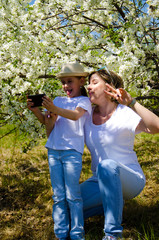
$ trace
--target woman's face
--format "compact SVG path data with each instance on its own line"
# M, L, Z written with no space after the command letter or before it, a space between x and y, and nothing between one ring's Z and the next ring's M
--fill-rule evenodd
M106 93L105 95L104 90L106 90L106 82L96 73L91 76L90 81L88 87L87 87L90 98L90 101L95 104L100 104L102 100L106 101Z

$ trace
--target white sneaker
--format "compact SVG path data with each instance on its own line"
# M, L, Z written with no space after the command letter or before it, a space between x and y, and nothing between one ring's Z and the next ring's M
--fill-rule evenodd
M101 240L117 240L117 238L112 236L106 236Z

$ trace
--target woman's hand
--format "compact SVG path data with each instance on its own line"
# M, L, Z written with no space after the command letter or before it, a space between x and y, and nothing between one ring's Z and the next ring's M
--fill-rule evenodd
M110 85L106 83L107 90L104 90L105 93L110 96L114 99L116 99L120 104L127 105L127 106L131 103L133 99L129 93L127 91L122 88L116 89L114 88Z
M53 112L47 111L45 113L45 124L51 124L49 123L55 124L55 123L57 119L57 115L52 113Z
M142 131L147 133L154 134L159 133L159 117L140 104L141 103L136 102L136 103L132 108L132 110L136 112L142 119L136 128L136 132L140 132ZM108 84L106 84L107 90L104 90L105 94L106 94L117 100L121 104L129 106L133 99L129 93L125 90L121 88L119 89L115 89L111 86Z
M57 115L52 113L53 112L46 111L45 114L45 124L47 137L49 137L50 134L54 127L55 123L57 119Z

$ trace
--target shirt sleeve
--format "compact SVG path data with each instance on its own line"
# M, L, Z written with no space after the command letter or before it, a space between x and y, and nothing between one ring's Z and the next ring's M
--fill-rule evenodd
M55 97L53 101L54 105L57 106L58 106L59 99L61 99L59 97Z
M129 108L127 108L127 110L129 113L128 125L131 126L133 132L137 131L136 130L136 126L137 127L142 118L135 112L131 109Z
M91 113L91 108L92 110L91 103L88 97L83 97L78 104L77 107L80 107L87 111L90 115Z

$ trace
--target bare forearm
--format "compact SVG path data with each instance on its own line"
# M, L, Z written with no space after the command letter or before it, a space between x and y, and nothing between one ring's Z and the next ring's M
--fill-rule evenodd
M85 113L85 110L81 108L78 108L74 110L65 109L55 106L54 107L52 110L54 113L65 118L69 118L68 119L76 121L77 120Z
M56 107L54 113L56 113L58 115L63 116L61 117L67 118L71 120L78 120L79 116L78 118L78 113L74 110L63 109L58 107Z
M131 95L125 90L122 88L116 89L111 86L112 85L107 84L106 85L108 89L107 91L105 90L106 95L110 96L115 99L121 104L126 105L132 108L142 119L138 125L137 130L140 131L144 131L152 134L159 133L159 117L140 104L133 99Z
M42 124L45 124L45 118L43 113L42 115L42 111L41 113L40 109L38 109L32 113L34 113L34 114L37 118Z
M55 123L57 119L57 115L53 114L52 113L47 111L46 113L45 111L45 117L44 115L45 119L45 124L47 137L49 137L49 136L53 129L55 125Z
M159 117L149 110L140 104L141 103L136 102L132 108L142 119L146 127L147 128L148 128L150 133L155 134L155 133L159 133Z
M54 105L52 101L52 100L47 97L45 97L42 104L46 109L54 114L58 115L65 118L69 118L68 119L76 121L77 120L81 117L82 117L86 110L82 109L84 108L78 107L74 110L66 109L64 109Z
M46 134L48 138L49 136L52 131L54 127L54 123L52 126L48 125L44 125L46 126Z

